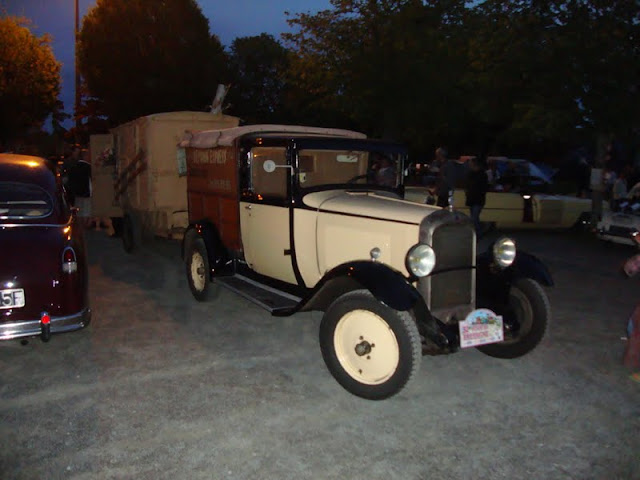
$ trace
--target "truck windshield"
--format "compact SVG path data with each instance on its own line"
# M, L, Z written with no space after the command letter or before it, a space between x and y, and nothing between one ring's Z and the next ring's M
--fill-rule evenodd
M397 188L401 179L401 154L378 151L304 149L299 151L299 159L298 180L301 187L306 188L315 188L325 185L365 185L375 187Z

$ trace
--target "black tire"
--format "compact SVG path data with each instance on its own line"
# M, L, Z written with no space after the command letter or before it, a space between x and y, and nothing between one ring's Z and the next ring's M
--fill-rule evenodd
M185 259L187 279L192 294L197 301L205 301L209 296L211 288L210 270L207 252L205 244L202 238L196 238L188 243Z
M393 396L403 389L420 368L422 346L418 329L410 313L393 310L375 299L368 291L358 290L339 297L328 309L324 315L320 327L320 346L324 360L331 374L349 392L360 397L373 400L380 400ZM386 351L387 355L376 356L376 352ZM376 351L376 341L380 344Z
M540 342L544 336L551 320L551 310L548 298L545 292L537 281L527 278L520 278L513 283L510 293L510 305L520 324L520 329L512 337L505 331L505 341L498 343L485 345L477 347L481 352L492 357L508 359L520 357L532 351ZM495 312L502 315L504 312Z
M135 216L131 214L125 214L122 223L122 238L124 250L128 253L134 253L139 247L141 243L141 238L140 225Z

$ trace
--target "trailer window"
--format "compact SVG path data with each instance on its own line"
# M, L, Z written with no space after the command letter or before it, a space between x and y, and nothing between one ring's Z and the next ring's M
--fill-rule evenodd
M264 162L271 159L278 166L286 165L286 149L283 147L256 147L251 150L250 156L251 166L251 185L254 193L265 197L278 198L286 198L287 188L287 179L289 168L276 168L274 172L268 173L264 170Z

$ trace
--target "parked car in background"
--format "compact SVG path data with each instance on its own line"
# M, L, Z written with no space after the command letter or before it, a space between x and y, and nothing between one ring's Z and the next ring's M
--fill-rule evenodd
M10 154L0 154L0 247L2 251L2 260L0 264L0 340L39 335L46 341L52 333L59 333L79 329L89 324L91 313L88 303L88 277L85 242L82 230L77 223L75 212L67 203L60 176L56 174L56 166L43 158Z
M486 196L486 202L480 217L481 221L499 228L543 228L548 229L577 227L588 221L591 215L592 203L590 199L573 196L554 194L551 178L535 165L525 160L489 157L489 163L495 162L498 174ZM418 203L428 203L432 197L427 186L407 186L405 190L405 199ZM468 208L465 204L465 193L462 179L453 196L453 208L468 214Z
M634 237L636 232L640 231L640 200L634 199L629 200L622 202L617 210L605 210L600 220L596 226L596 235L602 240L629 245L635 247L639 246Z
M184 140L190 225L183 240L183 255L189 287L197 300L206 301L214 281L281 317L312 310L324 312L320 328L320 349L329 371L348 392L369 399L383 399L398 393L416 373L422 353L447 354L468 347L478 347L483 353L502 358L520 357L535 348L544 336L550 317L549 302L541 285L552 285L552 279L542 262L517 248L509 238L498 239L487 251L477 252L475 229L468 218L460 213L403 200L405 146L369 139L357 132L311 127L275 125L252 125L235 128L194 133Z

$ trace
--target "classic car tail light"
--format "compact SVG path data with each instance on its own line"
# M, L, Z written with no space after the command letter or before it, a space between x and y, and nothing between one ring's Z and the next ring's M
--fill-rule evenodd
M62 261L62 268L63 272L68 274L73 273L77 271L77 264L75 251L71 247L67 247L63 252Z
M40 320L41 338L43 342L48 342L51 336L51 326L50 324L51 320L50 315L46 312L42 312L41 315Z

